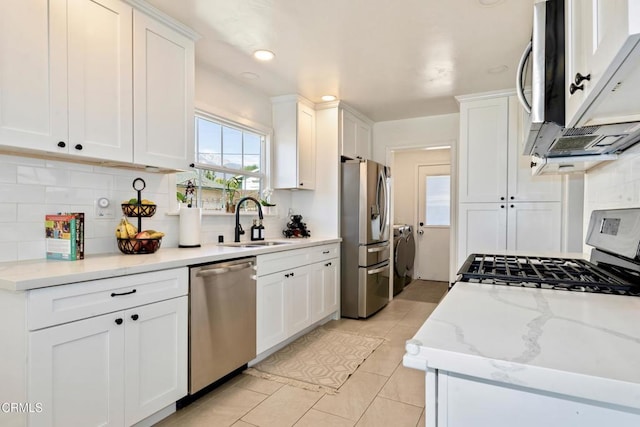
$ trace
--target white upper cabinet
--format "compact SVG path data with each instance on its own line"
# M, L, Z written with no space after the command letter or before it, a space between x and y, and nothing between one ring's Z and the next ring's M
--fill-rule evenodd
M370 159L371 155L371 125L366 121L360 118L350 111L343 108L340 109L341 118L341 155L353 159Z
M134 163L172 169L187 169L195 158L194 121L194 44L193 40L136 10L134 14L133 39L134 71Z
M596 125L606 123L624 122L640 120L640 102L634 92L640 84L640 49L637 45L640 40L640 3L636 0L565 0L566 39L566 122L568 127Z
M33 154L51 153L85 159L90 162L103 161L127 164L133 163L171 169L187 169L194 158L193 117L194 43L187 30L179 32L169 27L169 22L147 6L144 14L121 0L34 0L12 1L0 1L0 146Z
M283 96L272 99L273 107L274 145L273 143L274 166L273 179L275 188L284 189L306 189L311 190L315 189L316 169L316 147L315 110L312 103L299 96Z
M132 8L117 0L89 0L65 1L25 0L21 1L3 1L0 5L1 34L0 55L0 144L11 147L74 155L98 159L130 162L132 158L132 62L131 34Z

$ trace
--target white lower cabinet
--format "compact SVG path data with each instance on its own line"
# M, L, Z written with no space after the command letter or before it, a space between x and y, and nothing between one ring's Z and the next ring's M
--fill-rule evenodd
M42 403L42 412L29 414L28 426L130 426L172 404L187 394L188 299L187 294L187 268L128 276L132 291L120 292L119 284L110 289L104 284L118 282L121 278L99 280L82 283L75 298L76 303L101 297L106 302L117 301L124 309L34 330L28 333L28 401ZM73 298L64 286L33 291L29 302L31 307L43 306L38 301L65 301L68 310ZM157 302L137 305L150 277L158 281Z
M562 247L562 208L560 202L536 202L528 203L521 202L517 203L460 203L458 214L458 269L469 255L475 253L488 253L510 251L523 251L531 253L560 252Z
M257 353L260 354L284 341L318 321L336 312L339 307L339 257L338 244L281 252L258 256L257 299Z

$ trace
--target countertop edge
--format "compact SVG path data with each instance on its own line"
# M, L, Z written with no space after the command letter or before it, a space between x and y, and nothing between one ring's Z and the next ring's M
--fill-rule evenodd
M38 259L13 263L4 263L0 265L0 290L11 291L25 291L40 288L114 277L182 267L248 256L255 256L270 253L299 249L327 244L340 243L342 238L313 238L309 240L287 240L288 245L278 245L255 248L222 246L216 244L204 245L199 248L162 248L156 253L143 255L105 254L89 256L82 260L70 261ZM26 269L32 272L31 276L25 273ZM281 239L272 240L285 241Z

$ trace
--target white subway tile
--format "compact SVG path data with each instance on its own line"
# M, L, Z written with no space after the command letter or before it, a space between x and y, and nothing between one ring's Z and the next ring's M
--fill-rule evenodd
M17 208L17 204L13 203L0 203L0 222L9 222L13 223L16 222L18 209Z
M40 220L44 221L44 218L47 213L45 205L41 203L33 204L29 204L17 203L17 217L19 221L24 222L34 222Z
M17 242L13 241L5 241L3 238L0 242L0 262L10 262L18 260L17 255L18 252L17 247Z
M83 204L92 201L93 195L93 191L90 189L63 187L54 187L46 187L45 194L45 204Z
M12 155L6 155L2 154L0 157L0 162L4 162L23 165L27 165L44 167L46 165L46 161L44 159L24 157L20 156Z
M4 162L0 162L0 183L17 183L17 165Z
M54 168L66 170L83 171L90 172L94 170L94 166L86 164L70 162L61 161L57 160L46 160L46 167L50 168Z
M17 182L20 184L32 184L56 186L66 186L69 182L69 171L62 169L47 168L19 165L17 168Z
M29 241L24 241L18 242L18 249L17 247L18 255L18 260L24 260L39 259L46 258L46 248L45 239Z
M115 180L113 175L100 173L72 171L69 174L69 187L101 189L110 190L114 189L115 183L114 185Z
M41 185L2 184L1 184L0 185L0 199L4 202L33 203L41 203L44 201L45 187Z

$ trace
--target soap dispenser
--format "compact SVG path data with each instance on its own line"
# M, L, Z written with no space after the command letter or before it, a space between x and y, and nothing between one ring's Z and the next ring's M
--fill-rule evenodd
M253 241L257 240L261 240L260 235L260 230L258 225L257 224L257 220L255 219L253 220L253 224L251 227L251 240Z
M258 232L259 240L264 240L265 236L264 235L264 231L265 229L263 225L263 220L261 219L260 218L258 228Z

